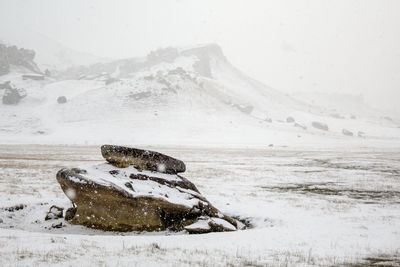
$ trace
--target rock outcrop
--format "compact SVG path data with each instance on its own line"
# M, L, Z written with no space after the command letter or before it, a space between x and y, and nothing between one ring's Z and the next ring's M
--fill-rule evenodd
M57 174L57 179L66 195L76 207L67 211L66 216L71 223L83 225L104 230L121 231L160 231L164 230L179 231L185 230L190 233L201 233L219 231L233 231L239 229L242 224L238 221L228 216L223 214L202 196L194 184L185 178L175 173L186 169L183 162L157 152L117 146L104 145L101 149L103 156L111 163L105 163L86 168L61 169ZM162 173L158 168L162 163L165 167Z
M10 88L12 89L5 89L5 91L2 98L2 103L8 105L15 105L19 103L21 99L25 97L26 96L26 92L23 90L19 90L15 88Z
M9 73L11 65L23 67L31 71L36 73L40 73L39 69L35 62L33 61L35 56L35 51L14 46L7 46L3 44L0 44L0 76Z

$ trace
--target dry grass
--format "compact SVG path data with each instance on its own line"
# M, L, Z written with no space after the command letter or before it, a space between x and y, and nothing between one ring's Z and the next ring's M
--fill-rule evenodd
M343 214L349 210L378 204L382 207L388 205L394 209L398 207L400 199L400 185L398 181L400 170L400 153L367 152L357 153L334 151L308 151L240 150L151 148L185 160L188 170L184 175L195 183L208 198L215 201L217 207L223 207L228 201L230 206L240 204L243 200L258 201L268 204L278 199L288 207L297 208L302 211L317 210L322 214ZM224 248L210 249L206 246L197 248L167 245L149 238L149 243L137 244L124 239L114 247L109 246L106 239L98 239L83 235L78 242L69 240L58 234L51 235L51 238L37 238L37 243L44 247L25 244L28 237L16 236L11 232L0 234L0 266L18 265L25 266L55 265L120 266L132 266L149 261L152 265L175 266L179 265L190 266L371 266L400 265L399 257L371 253L371 256L359 255L349 258L338 256L322 256L306 246L302 249L283 249L273 248L256 250L238 245L237 251L230 251ZM99 147L57 146L9 146L1 145L0 150L0 199L3 208L19 203L33 207L33 203L21 203L25 199L35 199L38 203L50 200L64 200L65 196L55 179L56 172L62 167L75 167L81 164L103 162ZM362 221L362 218L350 217L349 220ZM395 220L388 215L381 220Z

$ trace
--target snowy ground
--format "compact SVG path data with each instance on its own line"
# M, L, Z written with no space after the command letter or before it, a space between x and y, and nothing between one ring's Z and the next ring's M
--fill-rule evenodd
M69 208L69 202L56 181L55 174L61 168L103 162L99 147L69 146L7 145L0 145L0 266L68 265L73 266L175 266L179 265L202 266L234 266L238 265L257 266L288 266L373 264L400 265L400 151L387 149L341 150L307 150L283 148L249 149L151 148L183 160L188 166L185 174L214 205L225 213L248 220L254 228L237 232L190 235L183 233L107 233L70 225L62 220L45 222L44 217L50 206L54 204ZM57 229L50 226L61 222L65 223L65 227ZM23 208L12 212L9 208L21 204Z

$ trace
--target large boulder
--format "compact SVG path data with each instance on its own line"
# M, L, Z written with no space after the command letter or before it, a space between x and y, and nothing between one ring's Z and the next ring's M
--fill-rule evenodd
M133 166L118 168L108 163L104 163L83 169L74 168L60 170L57 174L57 179L68 198L73 202L77 209L67 216L72 224L78 224L103 230L122 231L160 231L165 230L180 231L185 230L190 233L201 233L219 231L232 231L240 228L241 223L223 214L201 195L195 185L188 180L176 174L170 174L138 169ZM137 150L129 150L107 146L102 146L102 152L108 148L129 154ZM165 155L160 158L165 160Z
M148 150L144 150L133 148L121 146L109 145L103 145L101 148L102 155L108 162L117 167L126 167L132 165L136 168L142 170L156 171L158 172L172 174L183 172L186 170L186 166L182 161L166 155L156 152Z

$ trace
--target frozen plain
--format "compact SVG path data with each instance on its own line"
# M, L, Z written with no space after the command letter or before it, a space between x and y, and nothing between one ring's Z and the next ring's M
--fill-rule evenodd
M251 223L250 229L235 232L194 235L167 232L153 233L106 233L68 224L60 229L50 228L54 222L44 222L45 214L53 203L67 208L71 205L56 181L55 174L61 167L73 167L103 162L98 146L14 145L0 145L0 220L0 266L30 266L47 265L78 266L84 264L88 266L244 266L336 266L340 265L357 266L399 266L400 259L400 154L398 149L379 148L318 150L312 149L269 147L255 149L166 147L148 147L181 159L187 164L187 172L183 175L196 184L203 195L209 199L217 208L230 215L239 217ZM23 209L12 211L7 208L23 204Z

